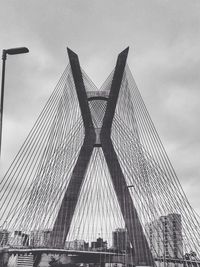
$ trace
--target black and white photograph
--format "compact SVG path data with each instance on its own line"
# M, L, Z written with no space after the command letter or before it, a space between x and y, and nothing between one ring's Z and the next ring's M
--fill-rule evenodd
M18 0L0 0L0 31L1 75L0 116L0 267L200 267L200 0Z

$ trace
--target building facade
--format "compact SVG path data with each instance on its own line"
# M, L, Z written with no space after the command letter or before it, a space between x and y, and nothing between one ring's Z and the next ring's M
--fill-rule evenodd
M66 241L65 244L65 249L74 250L88 250L89 248L89 243L88 243L83 240L80 240L76 239L72 241Z
M8 230L4 229L2 230L0 230L0 246L2 246L2 247L7 245L9 240L9 234Z
M113 249L121 252L128 251L130 248L130 241L128 237L127 230L123 228L117 228L116 230L112 232L112 245Z
M107 250L107 241L103 241L103 238L100 238L100 237L96 239L96 241L91 242L91 248L92 250L101 251Z
M48 244L50 237L51 231L47 229L48 230L43 230L31 231L30 236L30 244L28 245L35 247L47 247L48 245Z
M181 215L179 214L173 213L165 216L161 216L159 219L152 222L148 224L146 230L147 230L147 234L149 238L149 242L150 246L153 256L157 257L170 258L182 258L183 256L183 245L182 226Z

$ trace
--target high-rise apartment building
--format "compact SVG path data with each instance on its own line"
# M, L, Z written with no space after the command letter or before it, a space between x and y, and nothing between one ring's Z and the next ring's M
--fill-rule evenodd
M123 228L117 228L116 230L112 232L112 237L113 239L112 246L115 250L119 251L123 252L121 251L126 251L130 249L130 241L127 234L127 230Z
M183 245L182 228L181 215L179 214L173 213L165 216L161 216L159 219L152 222L147 225L147 234L149 238L149 242L152 253L155 257L176 258L182 258L183 254Z

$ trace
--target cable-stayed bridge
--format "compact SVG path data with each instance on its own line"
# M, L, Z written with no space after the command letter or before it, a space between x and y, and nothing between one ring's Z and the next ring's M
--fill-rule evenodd
M1 266L41 266L98 265L165 266L200 266L200 226L197 216L188 201L167 155L126 62L128 53L128 48L119 54L115 67L99 90L80 67L78 56L68 48L69 62L53 92L28 136L6 174L1 181L1 221L2 229L0 233L1 251ZM26 255L28 263L24 263Z

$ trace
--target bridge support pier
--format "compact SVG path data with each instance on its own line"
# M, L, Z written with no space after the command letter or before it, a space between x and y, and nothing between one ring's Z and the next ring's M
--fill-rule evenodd
M8 266L9 256L8 249L4 249L0 254L0 267L7 267Z
M33 257L34 262L33 267L38 267L39 264L41 260L42 254L40 253L38 254L34 254Z

